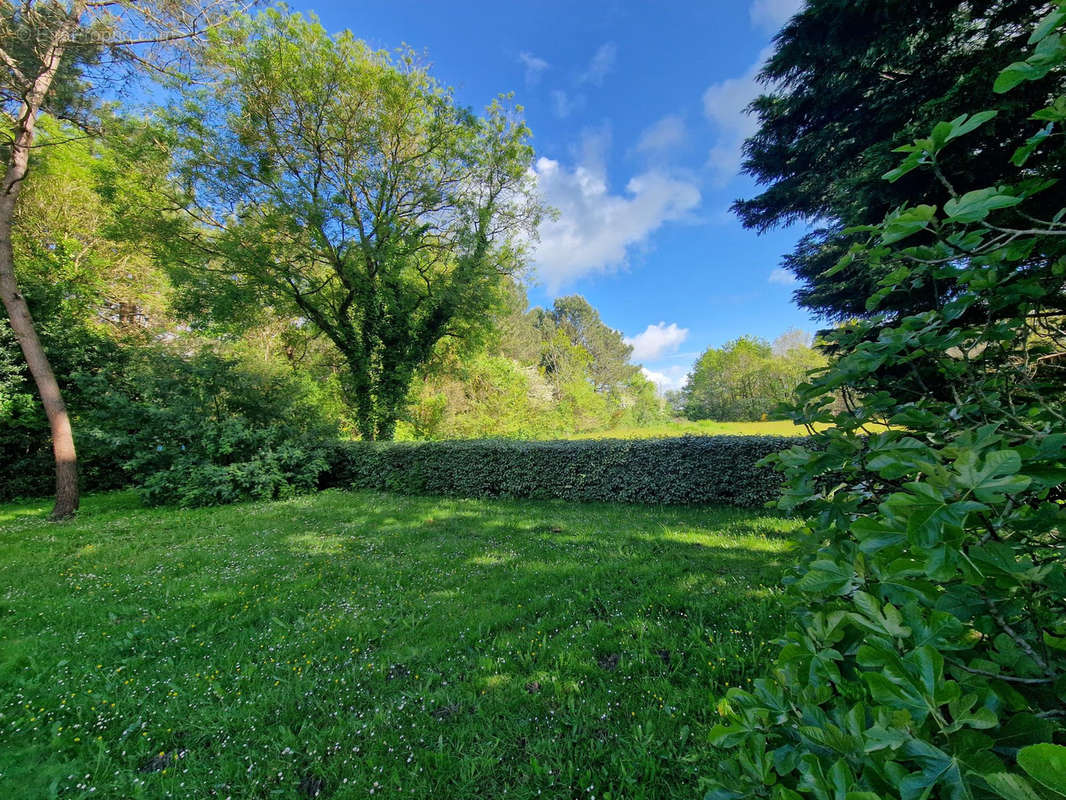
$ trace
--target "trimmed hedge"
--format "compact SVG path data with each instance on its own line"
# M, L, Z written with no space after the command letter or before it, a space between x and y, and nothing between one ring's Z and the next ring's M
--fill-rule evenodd
M582 502L611 502L653 504L707 504L751 507L762 505L779 497L782 479L772 468L755 466L761 458L804 442L798 438L763 436L688 436L679 438L630 440L536 441L474 440L411 443L387 442L344 442L336 444L329 457L330 465L322 486L381 490L404 494L453 496L471 498L561 499Z

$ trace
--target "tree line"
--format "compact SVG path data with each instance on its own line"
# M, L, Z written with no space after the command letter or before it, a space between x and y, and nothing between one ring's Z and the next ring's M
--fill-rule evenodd
M785 405L794 401L797 389L811 373L826 366L828 360L805 332L794 329L781 335L772 344L758 337L742 336L718 348L708 348L697 360L682 389L670 398L675 408L690 420L749 421L782 417Z

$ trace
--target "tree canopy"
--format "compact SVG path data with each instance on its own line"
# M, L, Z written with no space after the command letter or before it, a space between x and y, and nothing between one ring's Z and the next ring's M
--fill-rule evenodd
M597 391L606 392L616 385L631 379L640 372L638 367L630 363L633 348L625 342L622 333L602 323L598 311L579 295L556 298L549 314L555 325L573 345L582 347L589 354L592 379Z
M760 127L745 145L744 170L765 187L756 196L737 201L733 207L746 227L760 231L802 220L819 226L784 259L784 266L802 282L795 296L801 305L836 321L867 314L866 300L876 289L879 280L895 268L891 259L875 265L863 254L833 275L825 275L857 238L844 230L849 225L880 222L887 212L904 202L942 204L952 196L943 178L961 185L1013 179L1010 155L1032 133L1024 122L1033 107L1064 87L1061 69L1020 87L1008 97L995 96L988 76L999 68L1001 53L1019 50L1050 4L985 1L966 2L903 0L899 2L811 0L776 36L774 50L759 76L768 90L751 105ZM930 131L935 123L989 108L998 110L995 119L973 132L973 147L947 150L938 157L938 170L913 172L892 184L881 180L899 160L893 150ZM939 276L881 305L883 311L930 308L953 290L950 276ZM1066 189L1058 185L1034 200L1034 214L1054 213L1066 196ZM1032 176L1058 176L1064 167L1061 154L1053 153L1027 169Z
M824 366L826 358L812 347L809 336L801 331L795 330L785 333L772 344L757 337L744 336L726 343L720 348L709 348L699 357L681 392L680 407L685 416L694 420L709 419L722 421L757 420L777 413L778 406L792 400L796 389L805 379L808 371Z
M345 359L345 388L355 408L363 438L391 438L412 380L440 340L481 324L499 296L503 277L522 271L524 246L541 213L530 183L528 130L504 99L491 105L482 118L461 107L408 52L396 57L370 49L347 32L331 37L315 20L271 10L217 34L207 58L216 78L211 88L192 93L165 117L165 141L175 162L176 200L184 214L178 235L155 240L185 287L198 295L206 308L220 301L269 305L302 318L328 336Z

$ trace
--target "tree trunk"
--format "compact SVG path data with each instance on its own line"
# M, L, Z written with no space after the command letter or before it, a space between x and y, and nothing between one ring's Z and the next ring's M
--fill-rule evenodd
M356 419L356 426L362 439L366 441L373 441L375 437L375 429L372 397L368 387L357 381L357 385L351 393L355 401Z
M34 327L33 320L25 299L18 290L13 268L13 252L11 238L11 217L5 199L0 199L0 295L42 401L50 426L56 465L56 496L51 518L62 519L72 516L79 506L79 498L76 453L69 416L57 381Z
M395 430L398 419L398 414L391 414L378 420L376 430L376 438L381 441L391 441L395 436Z
M64 519L73 515L79 506L76 451L69 416L57 381L35 329L29 308L18 287L14 270L12 232L17 196L28 171L30 151L33 142L37 118L63 54L65 41L78 21L75 15L58 27L42 61L41 70L27 82L23 103L14 122L13 136L7 166L0 189L0 295L40 396L49 422L56 464L56 497L51 519ZM18 78L27 79L19 73Z

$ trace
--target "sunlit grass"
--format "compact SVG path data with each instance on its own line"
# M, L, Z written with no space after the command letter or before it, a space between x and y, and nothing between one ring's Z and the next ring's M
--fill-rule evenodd
M719 422L707 420L695 421L679 420L654 426L618 428L602 432L572 435L560 437L567 439L600 439L604 438L621 439L662 438L691 435L763 435L786 436L805 436L809 433L806 427L796 424L789 420L783 420L748 422Z
M778 586L796 523L761 512L424 499L369 493L329 492L285 502L188 511L142 509L129 493L89 497L75 523L51 525L46 501L0 507L0 797L286 798L471 797L657 798L698 796L698 778L714 768L704 735L715 720L710 695L755 677L783 623Z

